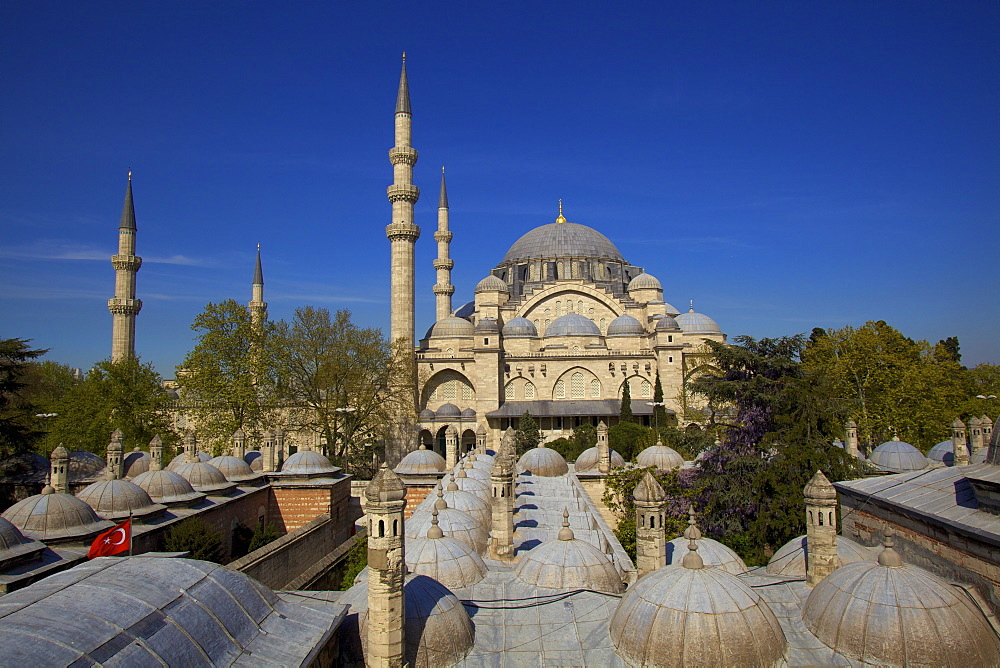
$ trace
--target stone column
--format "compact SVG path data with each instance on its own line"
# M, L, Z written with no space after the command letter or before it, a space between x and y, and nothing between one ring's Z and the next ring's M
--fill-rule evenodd
M368 563L370 570L368 581L368 605L366 665L384 667L403 667L405 660L404 627L405 623L404 589L406 570L404 550L404 515L406 489L399 477L384 462L378 472L366 489L366 511L368 518Z
M640 577L665 565L666 561L665 535L663 525L666 494L662 487L648 470L633 492L633 498L636 510L636 565Z
M454 425L449 425L446 429L445 433L446 461L446 470L452 470L458 461L458 433Z
M183 438L183 446L186 464L200 461L197 451L197 445L196 436L193 429L188 429Z
M276 470L275 466L276 462L275 453L275 437L273 431L269 430L263 434L261 447L262 463L262 473L270 473Z
M118 428L111 434L111 439L106 449L107 472L109 479L122 479L124 470L123 463L123 434Z
M837 522L836 518L837 492L822 471L818 471L804 488L804 493L807 516L807 542L806 553L807 585L814 586L841 565L837 550Z
M983 415L981 418L981 426L983 438L983 446L988 448L992 441L993 423L992 419L988 415Z
M232 437L233 442L232 449L232 456L240 459L244 458L246 451L245 445L246 441L246 433L239 427L234 433Z
M951 426L951 438L953 446L953 465L957 466L967 464L969 460L969 453L967 448L966 435L966 426L960 418L956 417Z
M150 462L149 470L154 471L163 469L163 444L160 435L155 435L149 444Z
M491 469L491 485L492 489L491 506L490 558L500 561L511 562L514 558L514 524L513 520L515 501L515 494L513 478L515 455L513 434L509 430L504 436L495 456L494 463Z
M50 458L50 483L56 493L69 493L68 467L69 465L69 451L61 444L52 451Z
M608 437L608 428L602 419L597 428L598 469L603 474L610 474L610 449Z
M973 454L984 447L984 442L982 430L982 424L980 418L974 416L969 419L968 424L969 446L969 451Z
M858 439L858 428L856 423L853 419L849 419L845 426L845 450L856 458L860 458L860 453Z

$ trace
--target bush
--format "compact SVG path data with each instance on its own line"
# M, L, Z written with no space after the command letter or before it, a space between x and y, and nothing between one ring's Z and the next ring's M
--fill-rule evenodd
M346 590L353 586L354 580L357 576L367 565L367 539L364 534L355 535L355 543L348 552L344 564L344 573L340 585L340 590Z
M550 442L545 446L556 451L568 462L575 461L580 454L574 441L563 437Z
M627 461L632 460L641 450L655 444L655 434L653 430L632 422L624 422L609 428L609 444L611 449L616 451Z
M223 556L222 535L213 529L199 517L195 516L184 520L173 526L168 532L165 538L165 550L176 552L189 552L190 558L221 563Z
M259 523L254 529L253 534L249 543L248 552L252 552L266 545L280 537L281 533L273 523Z

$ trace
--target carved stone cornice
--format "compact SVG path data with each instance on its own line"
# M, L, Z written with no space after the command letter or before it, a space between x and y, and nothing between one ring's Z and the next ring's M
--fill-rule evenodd
M135 315L140 312L142 305L142 301L138 299L112 298L108 300L109 311L114 315Z
M454 260L450 259L435 259L433 262L433 266L435 270L445 269L450 270L454 267Z
M420 190L417 186L404 184L400 185L393 184L387 187L387 196L390 202L404 201L416 203L419 198Z
M121 255L117 254L112 256L111 263L116 271L138 271L142 263L142 258L134 255Z
M400 240L414 242L420 237L420 228L416 225L405 223L393 223L386 226L386 235L390 241L395 241Z
M389 149L389 159L392 165L403 164L413 165L417 162L418 156L418 152L414 149L410 147L401 147L397 146Z

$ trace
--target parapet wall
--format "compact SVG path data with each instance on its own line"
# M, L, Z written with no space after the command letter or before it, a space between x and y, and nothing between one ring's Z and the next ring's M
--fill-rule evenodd
M271 589L278 590L283 589L302 574L315 563L334 551L342 541L337 540L337 525L329 515L324 514L301 526L297 529L245 556L228 564L227 568L249 575Z

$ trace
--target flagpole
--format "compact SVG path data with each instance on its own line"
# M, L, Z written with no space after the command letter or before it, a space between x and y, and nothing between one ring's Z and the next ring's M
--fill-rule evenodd
M132 513L130 509L129 520L129 547L128 556L132 556L133 540L132 515Z

